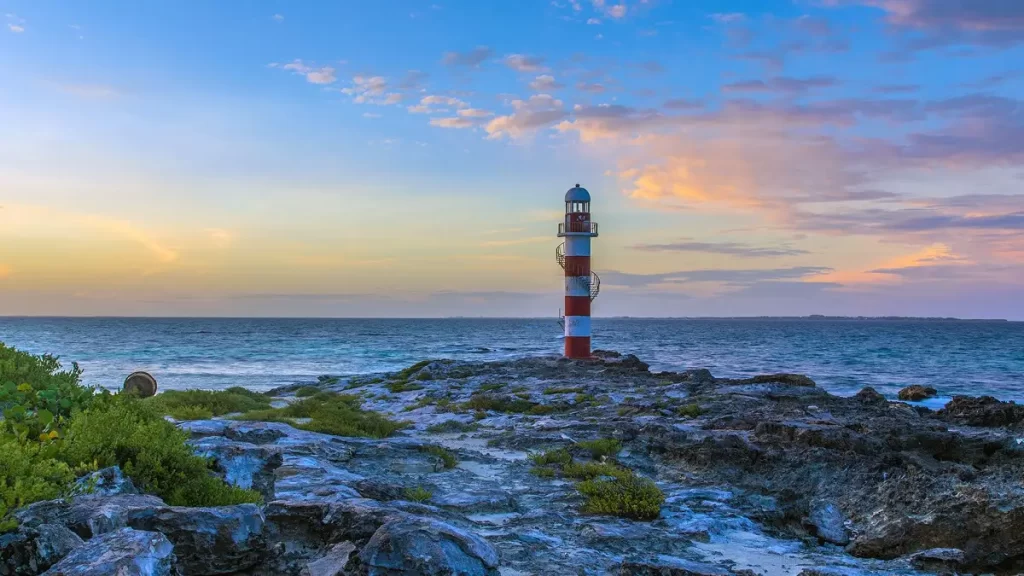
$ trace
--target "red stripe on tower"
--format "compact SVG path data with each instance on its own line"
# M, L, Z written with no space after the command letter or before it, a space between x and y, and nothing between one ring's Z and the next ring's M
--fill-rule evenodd
M591 301L596 297L599 286L599 279L591 270L590 239L597 236L597 224L590 220L590 196L588 191L577 184L565 194L566 209L564 222L559 225L558 236L565 238L564 247L558 252L559 260L565 271L565 286L564 353L567 358L591 358Z

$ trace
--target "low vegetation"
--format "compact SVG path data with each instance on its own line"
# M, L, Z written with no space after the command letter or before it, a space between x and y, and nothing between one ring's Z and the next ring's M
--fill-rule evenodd
M466 423L456 420L448 420L441 423L432 425L426 428L427 432L432 434L449 433L462 433L474 431L479 428L479 424L475 423Z
M559 448L529 455L534 466L530 472L541 478L552 478L561 477L577 481L576 489L584 498L582 512L592 514L605 514L640 520L652 520L658 518L665 496L651 480L638 476L631 470L614 462L614 457L622 448L621 443L614 439L599 439L580 443L576 446L592 455L593 461L576 462L568 448Z
M9 530L17 527L11 512L30 503L70 494L76 477L99 468L118 465L142 491L161 496L169 505L208 506L260 501L259 493L232 487L212 475L207 461L195 455L186 443L187 435L162 417L161 402L98 391L80 384L80 371L75 364L70 370L62 370L58 359L48 355L34 356L0 344L0 404L4 417L0 425L0 529ZM212 413L214 403L196 404L194 397L191 402L175 405L175 409L194 415Z
M458 463L458 459L454 453L444 447L437 445L425 445L420 448L421 451L436 457L440 460L441 467L445 469L453 469Z
M562 394L567 394L571 393L574 394L579 393L583 391L583 387L549 387L544 390L543 394L547 395Z
M386 387L391 393L399 393L420 390L424 388L422 385L411 383L407 380L398 380L389 383Z
M704 412L702 408L698 404L694 403L690 403L682 406L677 410L678 415L682 417L689 418L693 418L701 416Z
M234 417L239 420L268 421L285 422L299 429L341 436L354 436L384 438L407 426L407 423L392 420L378 413L361 409L360 399L356 396L340 394L332 392L319 392L313 396L300 400L281 408L269 408L250 411Z
M295 396L301 398L309 397L314 395L320 392L320 388L316 386L303 386L295 390Z
M219 391L199 390L167 391L142 401L161 414L167 415L179 420L192 420L269 408L271 404L269 397L240 387L234 387Z
M403 496L408 501L421 503L429 501L433 495L431 491L418 485L417 487L409 488L405 489Z

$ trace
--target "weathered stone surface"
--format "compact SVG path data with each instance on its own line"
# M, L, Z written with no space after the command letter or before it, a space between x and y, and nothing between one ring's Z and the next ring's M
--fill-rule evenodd
M256 565L267 552L267 543L264 531L264 517L259 507L251 504L205 508L168 507L129 511L127 522L133 529L158 532L166 536L173 544L177 558L176 567L186 575L209 575L233 573Z
M845 526L846 518L835 502L828 500L817 499L811 503L808 521L813 526L818 537L824 541L839 545L846 545L850 541L848 532Z
M191 442L197 454L212 459L213 468L221 478L228 483L241 488L257 490L262 495L265 501L275 500L275 472L283 463L281 451L270 447L230 440L223 437L208 437Z
M158 533L123 528L95 538L76 548L62 560L47 571L43 576L168 576L172 575L173 547L166 537Z
M22 528L17 531L0 536L0 575L34 575L40 573L59 561L76 548L82 545L83 541L79 536L62 525L42 524L32 528Z
M937 395L937 390L931 386L913 385L901 389L898 393L898 399L906 401L919 401L931 398Z
M135 511L144 511L166 506L160 498L149 495L137 495L121 494L112 496L94 495L77 496L72 499L62 499L38 502L17 511L15 515L24 526L33 527L43 524L61 524L86 539L128 526L128 520Z
M351 559L352 554L356 551L356 546L351 542L346 541L334 545L322 556L315 560L308 562L301 572L299 576L345 576L350 573L345 570Z
M102 496L108 496L126 494L136 494L140 493L130 478L124 475L120 468L115 465L89 474L76 481L74 492L80 494L90 494Z
M950 422L973 426L993 427L1018 425L1024 422L1024 406L1011 402L1000 401L990 396L975 397L961 396L955 396L943 409L938 412L939 417Z
M913 554L909 557L910 563L916 568L929 571L952 574L956 573L961 566L965 563L966 556L963 550L952 548L939 548L921 551Z
M619 568L618 575L623 576L732 576L734 573L727 569L709 564L668 556L659 556L652 559L628 559L623 561Z
M360 553L360 559L367 567L369 576L396 576L400 575L445 576L449 575L472 576L497 576L498 555L492 546L480 537L444 522L427 518L407 517L390 520L377 531Z

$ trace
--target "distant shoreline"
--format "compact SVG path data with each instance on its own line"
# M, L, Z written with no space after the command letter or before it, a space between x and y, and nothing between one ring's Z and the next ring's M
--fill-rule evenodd
M27 320L33 319L90 320L104 319L119 320L304 320L343 320L418 321L457 320L554 320L554 316L497 316L375 317L263 316L101 316L0 315L0 320L12 319ZM798 316L671 316L661 317L639 316L604 316L594 315L595 319L612 320L665 320L744 321L754 320L769 321L887 321L922 322L1020 323L1024 321L994 318L921 317L909 316L833 316L820 315Z

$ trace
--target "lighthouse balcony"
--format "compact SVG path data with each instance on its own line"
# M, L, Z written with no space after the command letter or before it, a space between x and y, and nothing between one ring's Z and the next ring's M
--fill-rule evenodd
M558 224L558 237L573 236L583 236L598 237L598 224L595 222L571 222L567 225L563 222Z

